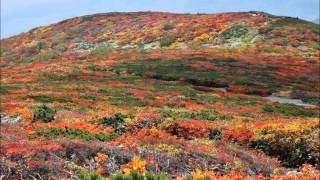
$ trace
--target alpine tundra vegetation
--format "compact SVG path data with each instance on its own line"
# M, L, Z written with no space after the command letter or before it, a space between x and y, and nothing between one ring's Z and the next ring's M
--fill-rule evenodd
M196 180L215 179L299 179L306 180L319 179L319 149L320 59L320 25L297 18L271 15L267 13L254 11L213 14L179 14L158 12L108 13L77 17L47 26L36 28L24 33L1 40L1 88L1 122L0 179L45 179L120 180L124 179L141 180L192 179Z

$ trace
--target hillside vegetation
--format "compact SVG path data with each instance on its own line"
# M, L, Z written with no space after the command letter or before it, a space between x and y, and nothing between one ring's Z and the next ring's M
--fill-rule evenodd
M176 14L156 12L140 12L136 13L109 13L78 17L47 26L36 28L25 33L1 40L1 79L0 96L1 127L0 176L6 179L120 179L262 179L319 179L319 143L320 65L319 54L320 26L297 18L275 16L260 12L227 13L219 14ZM287 103L271 102L274 97L285 99Z

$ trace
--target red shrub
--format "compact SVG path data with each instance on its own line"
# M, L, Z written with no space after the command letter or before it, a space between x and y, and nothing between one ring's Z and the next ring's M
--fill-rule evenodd
M254 134L250 130L245 127L241 127L241 128L229 130L224 130L222 133L224 137L224 141L227 142L235 142L248 143L254 139Z
M178 134L176 135L181 136L188 139L194 137L201 138L208 137L211 129L213 128L213 125L207 122L198 120L189 120L191 121L183 120L178 120L177 122L176 120L176 125L175 134Z

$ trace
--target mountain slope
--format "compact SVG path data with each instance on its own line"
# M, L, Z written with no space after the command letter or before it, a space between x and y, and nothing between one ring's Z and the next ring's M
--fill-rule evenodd
M177 14L154 12L110 13L79 17L48 26L34 29L27 33L1 40L1 64L0 109L1 125L0 176L6 179L36 178L45 179L148 179L179 179L183 177L191 179L259 179L263 178L296 179L315 179L320 176L318 160L320 156L318 151L320 88L320 70L318 25L290 17L278 17L259 12L211 14Z
M164 13L142 12L140 13L111 13L101 14L79 17L63 21L49 26L37 28L17 36L2 40L2 53L4 61L30 61L40 59L50 59L59 56L65 57L72 56L80 57L88 55L95 49L100 46L112 48L127 49L133 48L146 49L151 49L168 48L177 49L192 48L196 49L203 48L257 48L261 51L268 52L286 54L293 51L301 56L317 56L317 50L319 50L319 26L299 19L288 17L278 17L259 12L239 13L209 14L178 14Z

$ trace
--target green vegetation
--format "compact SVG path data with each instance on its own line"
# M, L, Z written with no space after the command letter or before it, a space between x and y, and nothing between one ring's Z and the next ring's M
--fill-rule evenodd
M5 94L9 92L7 88L3 87L0 87L0 94Z
M269 127L271 126L264 127L258 136L257 141L253 144L255 148L259 148L267 155L276 157L281 161L283 165L291 167L296 167L302 164L309 163L313 164L317 164L317 162L320 157L319 148L319 144L317 140L319 136L319 128L305 130L303 125L298 126L293 124L294 125L290 125L286 124L287 127L281 126L275 128ZM293 127L296 131L292 130ZM289 128L291 130L285 130Z
M106 141L110 141L116 137L116 134L114 134L108 135L103 133L99 133L93 134L89 132L80 130L78 129L63 129L55 128L51 128L47 131L39 132L39 135L47 137L56 136L61 136L66 137L72 139L83 139L89 141L102 141L102 142Z
M71 99L66 97L58 98L47 95L36 95L34 96L27 96L27 98L30 98L38 102L45 103L59 102L62 103L68 102L72 102L72 100Z
M220 99L218 100L224 103L232 104L243 105L254 105L258 104L258 102L254 100L246 99L236 99L226 98L222 98L224 99Z
M129 96L125 97L111 97L106 100L113 105L125 107L143 107L147 105L147 104L136 99Z
M46 95L39 95L37 96L28 96L28 98L34 99L36 101L43 103L49 103L54 102L54 98L50 96Z
M142 76L146 76L152 78L170 81L178 80L183 79L192 83L207 84L211 83L206 81L214 80L218 78L219 76L218 72L213 71L202 67L198 69L192 69L189 64L197 61L170 60L152 59L147 60L134 62L115 66L114 68L119 71L126 70L130 73L133 73Z
M274 105L276 106L270 105L265 105L263 109L264 109L265 112L269 112L269 113L273 112L280 113L286 116L301 117L319 117L319 113L316 112L306 108L302 106L299 106L291 104L285 104L283 105Z
M101 44L94 49L91 53L94 57L101 57L106 55L112 52L112 48L110 44L106 43L103 43Z
M130 173L132 174L126 175L119 173L115 175L109 177L110 180L169 180L168 176L167 176L164 174L155 175L154 173L150 172L145 173L145 175L135 172Z
M91 65L93 66L88 66L87 69L91 71L106 71L108 70L104 68L99 66Z
M310 22L297 18L289 17L285 17L283 18L282 18L274 23L272 26L274 28L280 28L284 26L293 25L297 25L310 24Z
M81 172L80 175L80 180L103 180L106 179L102 177L102 176L95 172Z
M175 118L180 119L178 118L187 119L195 119L207 121L224 120L232 120L233 118L232 116L228 115L224 115L217 112L213 111L204 110L199 112L191 112L193 113L185 112L177 112L173 111L169 110L171 111L163 111L162 114L163 118Z
M224 31L221 35L224 39L228 39L236 37L237 38L238 38L246 34L247 32L248 34L248 29L245 27L238 26L234 26Z
M320 106L320 96L316 96L312 97L308 97L302 98L302 100L303 102L315 105Z
M106 126L110 126L114 128L116 133L121 134L123 134L125 132L126 128L126 121L131 119L129 115L125 115L120 113L116 113L113 117L106 117L102 119L104 125Z
M163 30L167 31L171 30L175 28L175 25L173 24L166 24L163 26Z
M164 36L160 38L160 45L161 47L165 47L169 46L176 41L176 37L171 35L166 35L168 36Z
M16 89L19 87L9 86L0 86L0 94L5 94L9 93L10 90Z
M52 121L54 120L54 116L56 112L54 109L52 109L45 105L41 106L34 107L33 116L33 121L36 121L41 120L47 123Z
M96 96L87 95L83 95L79 97L82 99L83 99L91 101L98 101L102 99Z
M119 97L123 96L127 96L130 94L126 92L124 92L124 88L121 88L111 87L109 88L102 88L98 90L98 93L110 96Z
M46 50L48 51L43 51L32 57L32 61L47 61L55 58L58 57L59 53L57 51L53 50Z
M217 128L212 128L211 130L210 128L209 139L217 140L220 140L222 135L221 129Z

